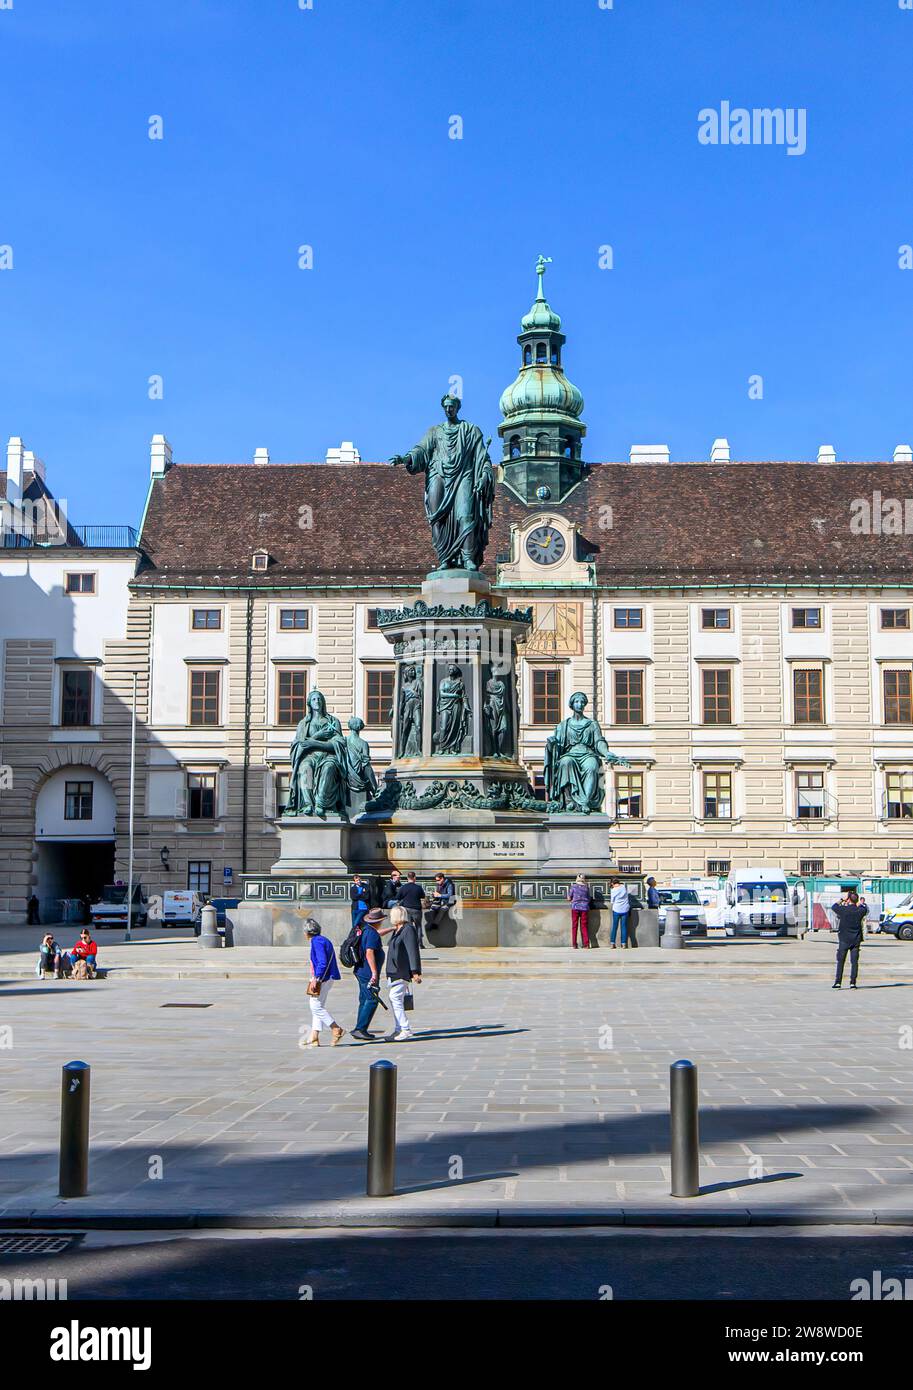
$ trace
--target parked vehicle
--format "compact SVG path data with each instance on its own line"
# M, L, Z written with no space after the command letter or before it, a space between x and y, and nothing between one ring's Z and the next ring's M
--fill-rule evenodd
M707 922L706 913L700 901L697 890L693 888L680 888L674 887L669 889L659 889L660 906L658 911L660 934L665 930L666 910L668 906L678 907L680 912L681 935L707 935Z
M898 940L913 941L913 894L909 894L883 917L879 931L895 935Z
M227 916L226 918L227 911L239 907L240 899L236 897L220 897L208 899L210 905L216 908L217 916L217 926L222 933L226 926Z
M91 906L91 921L94 928L101 929L127 926L129 914L133 926L145 928L148 918L148 899L142 884L134 885L132 904L132 913L128 913L128 888L126 884L112 884L104 887L101 899Z
M730 871L726 883L726 923L727 934L738 936L786 936L791 927L795 932L797 922L795 909L796 894L788 885L785 872L781 867L750 867Z
M163 926L198 925L200 921L202 908L205 900L199 893L188 890L169 890L163 894L161 922Z

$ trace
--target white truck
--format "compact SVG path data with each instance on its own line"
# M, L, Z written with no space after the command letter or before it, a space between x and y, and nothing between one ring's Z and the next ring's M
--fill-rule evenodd
M797 925L795 893L788 885L784 868L763 866L730 870L725 887L725 924L728 935L769 937L787 935L791 928L794 933Z
M127 928L128 920L128 888L126 884L119 883L105 886L100 900L91 906L92 926L98 929L121 927ZM148 899L142 884L136 884L133 890L131 925L136 927L145 928L148 917Z

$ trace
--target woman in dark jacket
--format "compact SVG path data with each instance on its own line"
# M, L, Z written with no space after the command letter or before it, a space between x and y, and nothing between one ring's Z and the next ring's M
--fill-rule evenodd
M340 979L340 973L333 944L329 939L322 936L319 923L311 917L305 923L305 930L310 942L310 982L308 994L312 1023L311 1031L305 1046L319 1046L319 1034L324 1027L329 1028L333 1036L333 1046L337 1045L345 1031L332 1017L326 1007L326 1000L333 982Z
M397 1027L385 1037L385 1041L405 1041L413 1039L413 1035L405 1009L404 1001L412 983L421 983L421 960L417 928L404 907L394 906L390 912L392 932L387 939L386 971L388 982L388 996Z

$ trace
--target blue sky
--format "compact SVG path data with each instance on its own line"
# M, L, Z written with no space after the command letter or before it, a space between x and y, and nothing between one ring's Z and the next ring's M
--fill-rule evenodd
M615 0L611 11L592 0L315 0L307 11L294 0L18 1L0 13L0 108L3 162L0 244L13 246L14 268L0 273L0 433L21 435L42 457L75 522L138 521L148 478L148 437L163 431L181 461L243 461L265 444L275 460L314 460L346 438L372 459L408 448L438 416L437 401L453 372L464 377L464 415L495 434L499 393L516 373L518 320L533 298L537 253L553 256L546 287L568 335L564 365L584 394L588 459L624 458L633 443L669 443L673 458L707 458L713 437L728 436L736 458L804 458L831 442L842 459L882 458L913 437L913 271L898 269L898 247L913 242L913 13L891 0ZM807 152L794 158L781 146L701 146L697 113L726 99L735 106L806 109ZM314 247L314 269L298 269L299 245ZM164 140L148 139L149 116L163 117ZM614 269L599 269L599 246L612 245ZM163 376L163 399L147 398L151 375ZM763 400L748 398L751 375L763 376ZM450 116L463 117L463 140L448 138Z

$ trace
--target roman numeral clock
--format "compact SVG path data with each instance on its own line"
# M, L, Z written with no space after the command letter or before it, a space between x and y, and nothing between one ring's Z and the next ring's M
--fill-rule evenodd
M527 536L525 546L527 554L534 563L545 566L553 565L562 559L567 548L564 535L555 527L549 524L542 524L535 527Z

